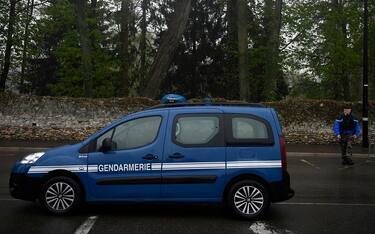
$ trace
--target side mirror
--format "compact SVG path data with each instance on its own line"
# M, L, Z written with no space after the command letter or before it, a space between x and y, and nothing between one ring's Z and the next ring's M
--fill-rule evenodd
M115 144L112 140L111 138L106 138L102 141L102 145L100 151L102 152L106 152L111 151L115 149Z

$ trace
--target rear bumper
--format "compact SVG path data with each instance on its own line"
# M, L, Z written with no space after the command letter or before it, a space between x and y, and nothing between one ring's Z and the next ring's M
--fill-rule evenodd
M12 173L10 177L9 184L9 189L11 196L17 199L19 199L33 201L37 199L39 195L42 183L42 179L40 178L30 177L28 176L24 173Z
M290 177L289 173L285 170L283 172L283 180L279 182L275 182L270 184L271 194L272 194L271 199L272 202L279 202L287 200L293 197L294 195L294 191L290 186Z

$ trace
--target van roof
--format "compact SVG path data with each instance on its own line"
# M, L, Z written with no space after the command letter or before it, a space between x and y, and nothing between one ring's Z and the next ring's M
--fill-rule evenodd
M165 108L184 107L208 107L212 106L229 107L244 107L263 108L268 108L264 105L259 103L236 103L232 102L228 103L229 102L225 103L179 103L165 104L161 104L145 109L148 110Z

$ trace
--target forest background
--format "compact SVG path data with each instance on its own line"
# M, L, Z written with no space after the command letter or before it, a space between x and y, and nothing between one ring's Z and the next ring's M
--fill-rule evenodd
M141 96L157 98L166 93L180 93L190 98L210 96L254 102L282 100L287 97L299 97L313 99L328 99L360 102L362 94L363 0L125 0L0 0L0 91L47 96L87 97L91 98ZM375 100L375 0L369 0L369 98Z

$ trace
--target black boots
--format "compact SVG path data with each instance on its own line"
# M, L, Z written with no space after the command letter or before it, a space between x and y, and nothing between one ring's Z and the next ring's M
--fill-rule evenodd
M344 156L342 160L342 164L345 165L354 165L354 163L351 158L350 158L346 156Z

